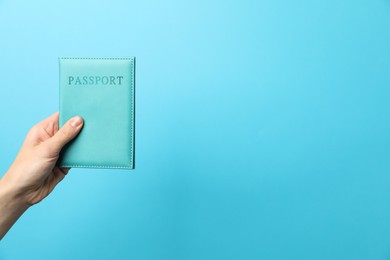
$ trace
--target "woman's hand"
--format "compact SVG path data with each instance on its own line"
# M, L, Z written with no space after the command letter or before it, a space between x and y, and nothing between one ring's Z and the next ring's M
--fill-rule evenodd
M58 123L59 113L57 112L46 119L33 126L28 133L20 150L15 160L7 172L0 181L0 240L9 229L26 209L44 199L65 176L68 172L70 168L60 168L56 166L59 154L64 145L76 137L82 128L83 124L82 118L78 116L71 119L58 130Z

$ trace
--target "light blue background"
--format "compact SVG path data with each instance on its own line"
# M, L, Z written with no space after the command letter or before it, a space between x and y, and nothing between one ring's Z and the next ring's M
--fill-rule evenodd
M29 259L311 259L390 259L390 0L310 0L180 1L176 0L158 1L0 1L0 172L4 173L12 162L29 128L37 122L58 110L58 56L137 56L136 171L123 171L74 169L47 199L26 212L0 243L0 258L8 260Z

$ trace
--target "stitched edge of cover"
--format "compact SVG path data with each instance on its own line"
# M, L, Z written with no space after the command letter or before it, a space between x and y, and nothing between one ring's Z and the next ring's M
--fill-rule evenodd
M134 169L133 154L134 134L134 121L135 120L131 120L131 139L132 145L130 145L131 158L130 163L131 166L126 166L104 165L87 165L65 164L61 164L58 166L63 167L70 167L91 168L108 168L129 169ZM89 57L83 58L82 58L60 57L59 56L59 60L62 59L91 59L112 60L130 60L131 62L131 115L134 119L134 61L135 57L129 58L87 58Z
M129 166L117 166L101 165L76 165L70 164L72 165L67 164L63 164L65 165L60 164L59 166L63 168L71 167L88 168L111 168L128 169L134 169L133 167Z
M117 57L111 58L105 57L107 58L103 57L59 57L59 59L77 59L75 60L80 59L95 59L112 60L132 60L135 58L133 57Z

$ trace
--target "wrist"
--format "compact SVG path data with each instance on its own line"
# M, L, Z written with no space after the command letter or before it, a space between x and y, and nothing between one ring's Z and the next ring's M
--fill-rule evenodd
M26 209L30 207L31 206L25 198L25 195L22 189L17 186L14 181L13 181L9 178L8 171L0 180L0 198L3 198L3 200L14 207L19 207L22 209Z
M11 227L17 220L30 206L17 191L17 190L7 183L4 177L0 179L0 241Z

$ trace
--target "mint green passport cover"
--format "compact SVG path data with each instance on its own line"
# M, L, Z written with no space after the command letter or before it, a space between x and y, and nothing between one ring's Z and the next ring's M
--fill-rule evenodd
M84 120L84 125L79 135L62 149L58 163L60 167L108 168L134 169L134 146L135 104L134 100L135 88L135 57L131 58L59 58L60 92L60 108L59 127L63 126L69 119L77 115L81 116Z

